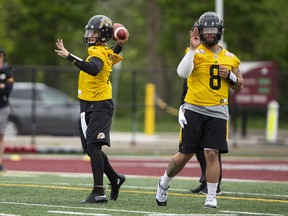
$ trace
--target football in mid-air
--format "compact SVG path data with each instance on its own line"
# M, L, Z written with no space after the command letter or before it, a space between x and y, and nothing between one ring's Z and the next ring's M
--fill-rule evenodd
M127 36L126 34L126 30L125 28L122 24L118 23L114 23L113 26L113 39L116 40L116 35L120 40L124 40Z

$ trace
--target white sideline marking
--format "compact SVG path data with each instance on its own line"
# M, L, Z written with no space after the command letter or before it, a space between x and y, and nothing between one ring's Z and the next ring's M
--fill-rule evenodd
M264 164L232 164L228 162L223 162L222 165L223 170L252 170L263 171L261 170L268 171L288 171L288 167L287 164L272 164L274 165L262 163ZM159 168L166 168L168 163L169 162L157 162L159 163L151 162L132 162L134 163L128 162L110 162L114 165L112 166L131 167L138 167ZM186 168L199 168L199 164L197 163L187 163L185 167Z
M235 164L223 163L223 169L228 170L249 170L266 171L284 171L282 172L288 171L288 167L287 164L273 164L275 165L267 164L257 164L259 165L251 164Z
M162 216L166 215L171 216L208 216L212 215L221 216L236 216L239 214L257 215L266 216L285 216L282 214L269 214L252 212L248 212L228 211L220 211L225 214L174 214L160 213L156 212L138 211L129 210L121 209L99 208L83 207L63 206L52 205L42 204L25 203L9 202L0 202L0 203L4 204L17 205L31 206L46 207L60 208L73 209L93 210L107 211L116 212L123 212L140 214L144 214L147 216ZM1 216L20 216L18 215L0 215ZM86 215L90 215L92 214L86 213L83 214ZM226 214L225 213L229 213L230 214ZM76 213L77 214L80 212Z
M33 177L37 177L38 174L34 175L36 174L31 175L33 174L18 173L18 174L14 172L9 172L11 171L7 172L6 170L6 173L1 174L1 176L10 177L22 177L20 178L26 177L28 178Z
M249 212L232 211L220 211L223 212L232 213L241 214L248 215L246 214L250 215L254 215L267 216L284 216L286 215L280 214L272 214L266 213L268 214L264 213Z
M30 206L45 207L58 208L75 209L93 210L107 211L116 212L125 212L129 213L144 214L160 214L157 212L139 211L129 210L121 209L101 208L83 207L65 206L52 205L42 204L25 203L9 202L0 202L0 203L4 204L17 205Z
M15 175L21 177L22 174L25 177L33 177L43 175L56 175L61 177L76 178L81 178L92 177L92 174L82 173L72 173L54 172L50 172L30 171L12 171L8 170L9 173L8 178L9 176L13 176ZM277 181L261 180L241 179L233 179L225 178L225 181L230 181L235 182L233 181L240 182L279 182ZM159 179L159 176L136 175L135 175L126 175L126 177L133 178L146 178ZM182 176L178 176L174 178L176 179L189 180L194 180L198 181L199 179L199 177ZM5 177L7 176L6 172L5 174L2 174L0 175ZM282 183L288 182L288 181L279 181ZM30 176L29 176L25 174L30 174Z
M91 213L75 212L60 211L56 211L48 210L48 213L63 214L78 215L85 215L100 216L112 216L109 214L99 214Z
M0 216L21 216L19 215L9 214L1 213L0 212Z
M237 214L176 214L162 213L164 214L158 213L160 214L149 214L144 216L213 216L211 215L216 216L237 216Z

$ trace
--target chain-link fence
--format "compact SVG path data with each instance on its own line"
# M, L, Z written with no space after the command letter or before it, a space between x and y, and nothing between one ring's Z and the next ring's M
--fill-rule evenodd
M115 105L115 113L112 131L126 131L143 132L144 125L145 105L145 87L147 83L151 83L155 84L156 88L155 102L156 106L156 132L174 131L178 131L177 118L177 112L180 104L182 91L183 79L180 79L174 69L136 69L118 68L111 74L111 79L113 86L113 98ZM66 67L52 66L15 66L15 72L16 82L38 82L43 83L60 90L71 96L75 100L77 96L77 87L78 69L73 66ZM241 134L245 136L250 127L257 128L265 128L266 116L267 107L251 108L253 107L241 107L231 106L232 119L236 119L233 124L237 130L241 130ZM279 122L280 128L288 128L288 103L280 102L279 117ZM288 78L280 75L279 80ZM279 85L279 98L281 93Z

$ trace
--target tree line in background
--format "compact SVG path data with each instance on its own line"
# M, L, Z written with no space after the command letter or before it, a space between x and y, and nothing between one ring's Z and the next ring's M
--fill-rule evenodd
M185 48L189 45L189 31L194 22L204 11L215 11L214 0L181 0L177 1L167 0L78 0L46 0L42 1L28 0L0 0L0 46L6 49L9 62L13 65L34 65L63 66L72 64L57 57L54 51L56 38L63 38L67 50L84 59L87 55L82 39L86 23L93 15L104 14L110 17L113 21L122 23L130 30L130 40L123 52L125 60L122 65L123 70L129 68L152 70L175 70L184 53ZM287 78L288 64L288 45L287 40L288 28L287 21L288 13L287 0L272 0L224 0L224 12L225 32L224 37L229 50L239 56L242 61L275 61L279 64L280 75ZM173 84L176 77L166 76L164 72L156 81L152 72L147 79L156 83L158 94L169 103L169 89ZM64 85L59 81L63 73L46 73L42 76L36 80L57 86ZM286 105L288 90L285 79L280 79L279 88L279 103ZM19 75L18 80L22 79L24 75ZM111 46L115 45L111 42Z

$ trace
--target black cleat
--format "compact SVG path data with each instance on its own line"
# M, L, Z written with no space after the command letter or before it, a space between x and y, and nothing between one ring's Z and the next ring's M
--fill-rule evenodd
M161 202L159 200L158 201L156 197L156 202L157 206L166 206L167 205L167 201Z
M110 196L110 200L112 200L116 201L118 197L119 193L119 190L122 184L126 181L126 177L124 175L120 174L118 174L118 176L116 184L110 184L110 190L111 188Z
M81 201L81 203L87 204L98 203L107 203L108 201L107 197L104 191L102 193L96 192L92 192L86 199Z
M200 193L200 191L204 190L206 188L207 189L206 183L201 183L197 188L193 189L190 190L191 193Z

